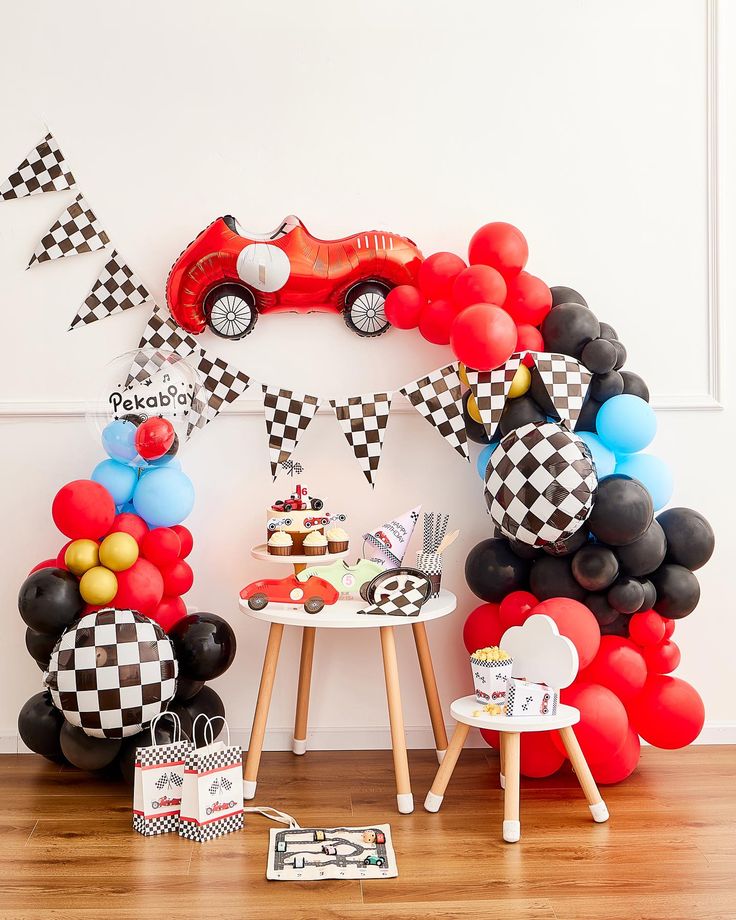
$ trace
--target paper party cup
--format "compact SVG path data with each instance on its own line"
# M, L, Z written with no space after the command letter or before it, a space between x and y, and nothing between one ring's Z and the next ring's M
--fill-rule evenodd
M417 552L417 568L429 578L432 589L431 597L438 597L440 592L442 573L442 556L434 552Z
M507 682L511 678L513 661L512 657L502 661L497 661L478 659L471 655L470 659L473 676L476 700L483 704L490 703L505 704L507 692Z

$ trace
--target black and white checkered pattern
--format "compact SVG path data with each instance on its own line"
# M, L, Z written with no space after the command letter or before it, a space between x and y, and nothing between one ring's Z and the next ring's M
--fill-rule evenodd
M109 608L85 615L62 634L52 653L44 680L54 703L68 721L92 737L120 738L136 734L173 699L176 687L177 665L173 645L159 625L136 611Z
M70 331L82 325L87 325L114 314L152 300L150 293L138 277L122 258L117 250L113 249L110 257L69 327Z
M344 434L369 483L373 486L380 461L385 433L388 422L392 394L383 392L351 397L344 400L329 400Z
M34 264L102 249L109 244L110 239L81 193L40 240L32 256L28 268Z
M185 769L195 769L200 773L206 773L215 770L242 764L242 751L240 747L231 744L231 746L218 749L207 754L202 755L198 753L197 749L192 749Z
M52 191L68 190L75 187L76 182L54 137L50 133L34 148L0 187L0 200L9 200Z
M591 378L590 372L576 359L562 354L529 352L556 411L563 425L572 430L578 419L587 393Z
M316 414L319 404L317 397L280 388L263 385L265 420L268 440L271 474L275 481L278 465L287 461L297 446L301 437Z
M370 605L358 611L359 614L372 615L411 616L417 616L426 600L426 592L416 587L409 587L394 594L377 604Z
M147 818L143 815L133 814L133 829L144 836L153 836L178 831L180 825L178 811L176 814L172 814Z
M192 420L189 426L188 435L195 429L202 429L217 416L224 405L232 403L248 389L251 378L221 358L211 358L205 351L201 349L196 366L200 379L200 386L192 404Z
M597 478L589 450L580 438L553 423L529 423L509 433L491 455L485 476L485 497L492 520L507 537L529 545L540 546L556 543L567 538L577 531L591 512L597 488Z
M179 836L198 842L205 842L243 828L244 819L242 811L240 813L231 815L221 820L214 821L210 824L199 824L194 821L181 819L178 826Z
M466 373L471 390L476 402L483 425L489 437L493 438L502 414L510 388L520 364L522 356L516 352L501 366L490 371L479 371L467 368Z
M155 304L138 346L139 352L135 358L126 383L126 387L134 380L141 383L148 379L154 374L167 362L169 353L173 352L184 358L199 350L198 346L193 337L177 326L173 319L166 314Z
M192 748L192 742L188 740L184 739L183 740L160 745L153 745L146 747L140 747L136 749L136 763L142 767L155 766L185 759L187 755Z
M462 410L462 391L457 364L455 363L434 371L428 375L402 387L400 391L429 423L435 427L443 437L465 460L469 461L469 455L466 430Z

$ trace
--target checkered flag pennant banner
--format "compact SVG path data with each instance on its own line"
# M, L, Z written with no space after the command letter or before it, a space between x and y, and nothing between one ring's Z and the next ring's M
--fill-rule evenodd
M479 371L468 368L466 372L469 384L479 410L482 422L488 436L493 438L503 411L511 385L521 362L522 355L517 353L512 355L502 366L489 371Z
M263 385L265 420L268 439L269 453L272 477L275 481L278 466L288 460L298 444L301 437L314 417L320 403L317 397L280 388Z
M562 354L552 353L528 352L546 389L556 413L564 426L573 431L586 397L591 378L590 372L576 359Z
M144 382L161 368L166 359L165 355L155 354L146 354L143 350L155 352L161 348L165 352L174 352L182 357L186 357L199 350L193 337L177 326L171 317L166 316L159 306L155 305L138 345L139 354L135 358L126 382L127 387L134 381Z
M400 392L407 397L420 414L427 420L464 459L469 461L469 455L466 431L462 408L462 390L457 363L436 370L422 378L400 388Z
M71 189L76 186L76 181L54 137L49 132L44 139L36 146L10 175L0 187L0 200L16 199L47 192Z
M110 243L107 232L101 226L94 212L81 194L80 194L40 240L32 256L28 266L39 263L102 249Z
M196 367L200 378L200 386L192 402L192 420L188 428L188 437L194 430L203 428L217 416L224 405L232 403L247 390L251 382L251 378L221 358L212 358L201 349Z
M374 486L374 478L379 466L390 410L392 394L384 392L350 397L344 400L329 400L344 434L369 483Z
M88 325L106 317L152 300L151 294L133 271L122 258L117 250L113 249L111 255L71 323L69 331L84 325Z

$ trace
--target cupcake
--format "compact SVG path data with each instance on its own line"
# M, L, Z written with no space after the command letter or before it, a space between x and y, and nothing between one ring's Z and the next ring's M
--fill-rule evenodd
M267 545L268 553L281 556L288 556L292 554L293 542L291 535L282 531L275 531L270 537Z
M304 555L311 556L324 555L327 551L327 538L323 533L317 532L311 532L304 538L303 545L303 551Z
M347 533L341 527L334 527L326 532L326 536L328 543L329 553L339 553L347 551L349 538Z

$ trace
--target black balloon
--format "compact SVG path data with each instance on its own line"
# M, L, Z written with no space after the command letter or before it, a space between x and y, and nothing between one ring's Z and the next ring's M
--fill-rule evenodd
M526 588L530 565L529 561L521 558L513 552L505 538L483 540L470 550L465 563L465 577L470 590L483 601L498 603L509 593Z
M620 374L615 370L611 370L606 373L600 374L594 374L590 382L589 389L589 393L592 398L601 403L623 393L623 380Z
M204 681L197 681L186 678L178 677L176 692L174 699L175 702L184 702L190 699L200 691L204 685Z
M681 565L668 563L663 565L650 576L657 593L657 598L654 609L664 617L672 619L680 619L690 614L696 607L700 597L700 587L696 576L688 569Z
M698 512L687 508L678 507L666 510L659 515L657 520L663 529L667 539L667 561L681 565L692 571L697 570L708 562L714 550L715 539L712 527L704 516Z
M129 421L137 427L143 423L146 419L146 416L139 414L130 413L125 415L121 416L121 420Z
M607 599L609 604L620 613L627 614L633 614L641 608L645 598L644 588L640 581L624 575L615 584L611 586L607 593Z
M583 601L587 592L578 583L573 576L569 557L556 557L544 555L533 562L529 578L530 588L531 593L541 601L556 597L568 597L579 601Z
M535 559L540 555L542 551L540 548L511 539L507 537L509 547L515 555L522 559L529 560Z
M615 546L625 546L640 538L646 531L653 519L653 509L652 498L644 486L637 480L618 474L614 474L599 481L596 499L587 521L590 530L600 541Z
M583 526L565 540L560 540L553 544L546 544L542 549L546 554L554 556L567 556L575 553L588 543L588 533L587 528Z
M645 599L637 612L650 610L654 607L657 597L656 589L651 581L647 579L641 579L641 583L644 590Z
M573 303L588 306L587 302L583 296L576 290L566 286L554 286L550 288L552 296L552 302L553 308L564 303Z
M18 731L21 738L27 747L35 753L55 762L63 760L63 755L60 742L60 731L65 721L61 713L53 704L48 691L42 691L32 696L21 708L18 718Z
M85 604L80 594L78 579L70 572L60 568L47 567L39 570L28 576L20 588L18 599L19 611L26 625L41 633L58 636L81 614Z
M135 735L123 738L118 759L118 765L125 781L132 785L134 780L134 771L136 748L141 747L148 747L152 745L150 726ZM162 745L173 743L178 737L178 731L175 727L173 720L168 718L161 718L156 725L156 743ZM183 732L182 737L188 738L187 732Z
M463 397L463 416L468 438L475 443L486 444L490 443L490 439L483 425L471 417L467 409L468 400L472 394L470 390L467 390Z
M594 314L587 308L575 303L565 303L554 307L547 315L543 321L541 328L546 350L550 352L556 352L579 358L585 346L592 340L600 337L600 325Z
M236 651L236 637L228 622L213 613L204 613L189 614L177 621L168 634L174 646L178 662L180 675L191 680L204 681L213 679L224 673L233 661Z
M585 598L584 603L593 613L600 627L610 624L619 619L620 615L618 611L611 607L606 598L606 594L588 594Z
M39 665L45 669L49 662L52 651L58 640L58 636L41 633L29 627L26 629L25 640L26 648L31 656Z
M71 764L82 770L91 772L101 770L110 765L119 754L121 747L121 739L114 739L90 737L80 728L65 721L61 728L60 737L61 748L64 756Z
M605 625L600 626L601 636L610 635L624 637L628 637L629 633L629 619L627 616L619 614L617 619Z
M530 396L526 395L507 400L499 422L500 435L504 436L514 430L530 423L546 422L547 415Z
M182 732L188 737L192 737L193 727L193 723L192 714L186 709L186 702L173 701L168 706L168 710L178 716L181 724Z
M613 343L617 352L617 356L614 369L618 371L624 366L627 358L627 351L624 344L617 340Z
M638 396L648 403L650 398L649 390L644 380L638 375L629 371L621 371L621 375L624 381L624 393Z
M589 592L596 592L605 590L615 581L619 572L619 563L613 551L600 545L589 545L580 549L572 559L571 570L574 577L578 583Z
M627 545L617 547L616 553L623 572L628 575L639 576L647 575L657 569L664 560L667 549L667 542L664 531L657 520L653 520L643 535L637 540Z
M618 336L616 330L609 324L605 322L600 322L600 337L610 341L618 341Z
M588 370L596 374L604 374L614 369L617 356L617 352L612 342L603 338L599 338L591 341L585 346L582 352L581 357L582 362Z
M196 746L201 746L205 744L204 731L205 720L201 719L194 725L198 715L203 714L209 719L216 719L213 728L213 735L216 739L223 727L222 719L225 715L225 707L219 695L209 686L205 686L196 696L182 705L189 715L194 726L194 730L191 736Z
M581 411L575 426L575 431L583 431L596 432L596 419L601 403L594 399L588 396L584 403Z

